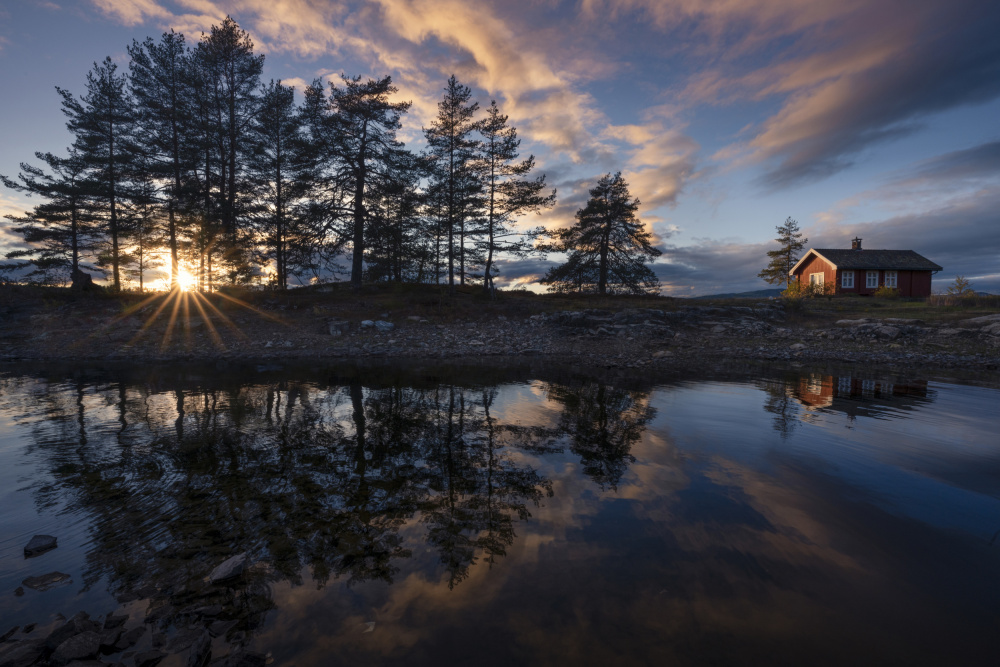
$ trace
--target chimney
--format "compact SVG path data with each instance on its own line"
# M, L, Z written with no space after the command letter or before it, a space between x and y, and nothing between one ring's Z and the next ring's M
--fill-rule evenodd
M862 248L862 239L857 237L855 237L852 241L852 249L855 250L861 250Z

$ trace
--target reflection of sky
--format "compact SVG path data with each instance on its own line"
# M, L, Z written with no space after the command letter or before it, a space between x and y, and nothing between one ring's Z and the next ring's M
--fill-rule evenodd
M516 538L503 558L471 567L468 579L449 590L438 552L425 541L426 527L417 514L399 532L412 556L398 560L394 583L330 581L319 587L305 571L301 586L278 580L270 589L275 606L250 647L273 652L277 663L326 664L332 655L356 664L513 664L702 664L709 658L725 664L839 664L866 654L874 665L889 655L905 663L968 663L989 640L1000 583L999 552L986 544L1000 524L999 449L993 442L996 390L945 384L933 385L932 399L903 405L891 399L870 401L868 417L825 409L808 413L792 402L796 427L783 437L763 407L769 395L752 383L694 382L658 388L646 398L656 414L630 452L635 458L615 490L603 490L585 475L566 435L558 452L510 452L510 457L552 481L553 496L528 507L532 517L515 523ZM7 590L30 571L57 569L74 574L74 586L15 600L34 612L56 608L68 615L90 604L104 605L103 581L83 596L78 574L90 527L85 508L39 509L19 486L46 474L42 457L28 445L25 428L35 417L0 424L0 475L2 584ZM559 422L561 406L547 395L542 382L498 386L491 413L499 423L551 428ZM92 444L118 429L114 386L102 384L102 393L85 392ZM349 433L351 404L336 386L309 396ZM17 554L31 533L44 528L60 536L60 549L42 558L23 562ZM174 416L173 392L162 389L143 399L170 425Z

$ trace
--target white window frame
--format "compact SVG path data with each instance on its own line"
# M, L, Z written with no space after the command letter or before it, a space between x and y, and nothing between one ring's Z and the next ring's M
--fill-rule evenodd
M886 287L893 288L898 288L898 271L886 271L885 276L884 283Z
M854 288L855 282L855 271L842 271L842 282L841 284L842 288Z
M870 270L866 272L866 288L876 288L879 286L878 281L879 277L879 273L876 269L875 271Z
M825 275L822 271L817 273L811 273L809 276L809 282L810 286L817 285L823 287Z

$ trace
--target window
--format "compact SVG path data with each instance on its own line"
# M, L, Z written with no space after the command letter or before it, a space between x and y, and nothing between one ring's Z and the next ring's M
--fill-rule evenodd
M842 271L842 288L854 288L854 278L855 276L854 271Z
M824 283L824 273L811 273L809 279L810 285L815 285L822 286Z
M877 288L878 284L879 272L877 271L866 271L866 288Z
M897 288L897 279L898 271L885 271L885 287Z

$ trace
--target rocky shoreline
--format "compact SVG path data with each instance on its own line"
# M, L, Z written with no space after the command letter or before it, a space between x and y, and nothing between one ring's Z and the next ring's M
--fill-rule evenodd
M0 361L142 361L146 362L316 360L340 361L399 358L408 360L469 359L500 361L505 358L538 357L608 368L670 367L731 359L764 361L829 362L994 371L1000 363L1000 313L941 323L899 318L869 318L803 323L790 315L780 300L740 306L683 306L674 310L644 308L565 310L515 317L490 313L464 320L438 321L427 316L383 313L372 319L350 319L318 306L302 311L252 309L215 317L209 312L179 318L172 327L165 317L151 318L143 311L115 317L114 310L84 318L76 315L63 319L51 314L31 317L28 327L0 327Z

